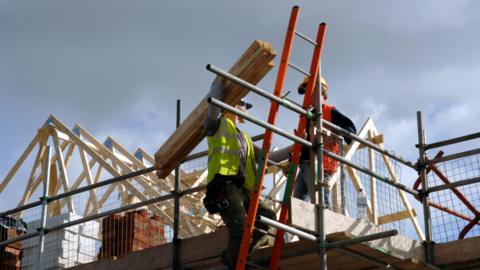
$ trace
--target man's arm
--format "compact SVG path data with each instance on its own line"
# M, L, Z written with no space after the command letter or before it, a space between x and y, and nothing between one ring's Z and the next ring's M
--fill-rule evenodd
M273 151L270 152L269 156L269 160L278 163L288 159L289 158L289 154L291 151L293 147L293 145L289 145L291 146L284 147L284 148ZM253 144L253 145L255 156L257 159L259 157L262 149L261 147L255 144Z
M332 110L332 123L354 134L356 134L356 128L352 120L350 119L339 111L334 107ZM344 137L345 141L348 145L349 144L351 143L351 139L349 137L345 136Z
M207 117L204 122L204 127L206 136L213 136L216 132L218 128L220 122L221 114L221 109L213 104L209 104L207 113ZM223 92L223 85L220 79L216 78L213 82L210 88L209 96L217 99L221 99Z

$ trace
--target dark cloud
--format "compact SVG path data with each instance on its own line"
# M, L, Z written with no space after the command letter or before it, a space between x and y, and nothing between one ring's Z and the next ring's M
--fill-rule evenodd
M0 1L0 114L1 136L0 147L2 151L0 175L3 176L49 114L56 114L70 126L80 123L94 135L119 137L132 150L139 146L147 146L151 152L174 130L175 99L181 99L184 117L206 94L213 75L205 70L205 64L210 63L227 69L254 39L269 40L280 53L291 6L290 2L266 1L90 1ZM474 1L327 1L316 0L303 2L298 29L313 37L319 22L329 23L322 68L331 88L330 101L361 125L368 116L374 116L380 130L385 130L393 148L415 154L415 111L424 110L432 140L473 130L471 123L480 112L478 108L480 77L479 30L479 3ZM312 48L298 39L292 58L293 63L308 69ZM251 94L249 98L256 106L252 113L265 120L268 103ZM281 124L289 131L296 126L297 116L282 112ZM290 70L285 90L294 90L303 76ZM267 90L273 89L275 69L259 84ZM263 131L248 124L252 134ZM290 97L301 100L293 91ZM276 138L278 144L286 141Z

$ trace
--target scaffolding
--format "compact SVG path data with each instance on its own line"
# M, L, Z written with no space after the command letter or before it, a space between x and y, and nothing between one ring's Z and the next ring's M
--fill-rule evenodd
M118 213L140 209L146 206L153 214L170 213L165 218L165 224L170 224L169 233L165 232L165 239L162 243L170 242L173 238L173 231L177 230L181 239L199 235L213 231L222 222L217 219L212 221L211 227L206 226L208 218L207 214L204 219L199 216L203 212L200 205L201 194L195 197L190 196L204 190L202 175L206 172L193 169L192 173L184 172L179 174L183 190L175 194L173 184L174 180L167 185L168 179L162 181L155 179L152 173L153 169L145 159L143 169L135 170L132 167L128 173L122 174L126 169L116 171L118 175L106 180L94 179L93 184L88 183L85 171L78 173L83 176L85 182L83 187L79 183L71 185L65 192L56 194L49 193L49 196L42 196L40 200L27 203L28 199L22 198L23 205L16 208L0 213L0 217L5 218L8 216L21 217L29 216L35 219L40 219L42 213L48 213L47 223L44 227L40 224L28 233L17 237L9 237L0 243L1 246L7 246L20 241L24 244L27 239L33 239L40 240L42 234L46 237L64 229L73 228L81 224L87 224L92 227L99 226L88 222L102 219ZM446 156L441 157L438 155L433 159L426 162L428 164L436 164L449 178L449 184L445 184L437 177L430 176L429 209L435 209L432 221L432 230L433 240L440 242L444 242L453 240L453 232L459 234L461 229L476 219L461 209L455 209L464 204L459 200L453 200L458 197L450 189L455 187L461 191L474 207L478 207L478 201L477 197L470 197L476 194L478 187L478 155L477 150L469 150L460 153ZM386 180L389 173L387 164L383 169L387 172L380 170L377 162L377 169L375 173L364 167L354 163L368 165L369 161L365 160L365 156L372 148L367 145L372 145L376 148L381 151L376 157L377 161L384 159L383 154L393 155L392 153L385 150L382 143L378 140L374 143L375 140L379 135L375 128L371 119L369 119L362 128L358 135L348 134L353 138L357 137L359 142L352 145L341 158L347 163L345 173L349 184L356 190L358 184L363 185L366 191L372 188L367 186L371 179L365 176L376 176L381 181L375 185L379 188L379 183L385 184L385 187L393 187L396 192L403 191L407 193L412 193L419 199L424 192L416 186L411 189L398 183L399 177L397 173L396 165L392 165L394 175L397 183ZM58 153L56 153L48 158L48 146L39 144L39 153L34 157L39 158L36 164L41 165L42 169L35 173L30 178L38 182L37 186L44 182L55 183L52 179L59 176L52 171L62 172L53 164L59 164L59 160L63 159L66 164L75 158L69 157L72 151L69 145L74 142L76 147L82 145L91 149L99 149L101 145L111 145L111 148L105 147L107 151L112 153L110 159L114 159L113 155L124 164L132 163L124 160L125 155L113 150L122 148L112 138L108 138L105 143L100 144L92 137L80 135L89 133L85 130L76 125L71 131L57 118L52 116L47 121L45 126L51 131L55 130L55 134L59 135L57 144L64 150L61 151L62 159ZM120 207L112 203L112 204L98 209L98 213L91 208L88 211L84 210L85 216L78 215L66 222L57 224L49 224L48 219L52 219L59 209L70 212L69 203L78 213L81 208L89 208L87 207L79 207L79 201L85 202L87 206L94 204L93 200L87 200L93 192L99 197L108 193L110 193L110 199L119 203L115 197L120 193L111 191L111 187L116 185L119 191L118 184L134 180L141 175L150 175L151 177L150 181L155 181L159 186L163 185L165 187L163 191L158 190L158 192L138 202L133 202L129 197L119 201L124 204ZM383 209L381 195L377 195L377 198L372 198L370 193L370 204L373 200L377 202L377 224L392 224L390 223L382 223L386 220L394 220L399 221L408 218L408 211L402 210L400 213L393 209L389 212L396 211L393 213L381 213L379 209ZM265 196L270 200L270 204L278 209L279 201L275 199L284 187L286 181L284 176L282 176ZM188 204L188 207L179 207L177 212L180 217L180 226L175 230L172 218L175 211L172 203L166 204L167 201L174 202L175 195L183 198L181 204ZM97 176L99 173L93 169L95 160L91 152L87 160L91 169L90 173ZM478 226L476 226L467 234L463 235L464 238L471 238L478 235ZM351 215L356 211L351 209L351 205L346 204L346 209L339 208L337 212L341 214L343 210ZM195 231L191 228L193 223L198 223L201 219L203 223L203 229ZM187 160L192 162L193 158L204 157L205 152L201 152L190 156ZM277 164L271 166L270 170L281 175L282 171ZM148 157L144 152L141 156L137 150L137 155L133 156L137 161L142 161L142 158ZM352 147L359 146L361 142L365 142L366 148L357 149L352 153ZM455 220L456 227L451 227L452 225L445 221L447 217ZM315 228L306 234L309 239L315 237ZM103 204L108 204L108 200L99 199L96 205ZM445 202L442 208L435 207L434 202ZM431 149L438 144L424 144L426 148ZM48 210L40 210L42 205L48 203ZM389 233L393 234L395 229L398 230L398 226L392 226ZM52 187L37 188L42 192L45 190L52 190ZM347 202L352 201L353 191L352 195L347 195ZM270 221L263 219L264 222L270 222L270 224L280 225L274 221ZM474 134L469 139L474 139L480 137L478 134ZM448 195L452 198L448 201L441 199ZM375 224L373 217L374 210L370 216L370 221ZM438 216L438 211L445 213L449 215ZM292 256L288 251L282 258ZM148 194L145 190L140 189L140 184L138 184L139 191ZM34 191L26 189L28 194L34 194ZM74 197L79 194L83 194L87 197ZM341 251L346 253L352 252L346 249ZM464 141L461 137L454 142ZM198 211L192 208L195 204L198 208ZM105 151L102 156L102 159L106 159ZM253 116L243 115L246 119ZM465 223L459 223L459 220L465 220ZM178 261L178 265L182 265L182 261ZM261 139L261 136L256 136L256 139ZM123 165L117 164L117 169ZM157 213L155 209L163 210ZM105 165L112 164L111 160ZM64 139L72 143L65 143ZM298 233L298 231L291 231L291 233ZM339 245L332 241L332 245ZM362 257L365 261L369 258ZM47 168L55 168L51 171ZM337 182L340 182L340 178L337 178ZM72 136L67 138L66 134ZM348 191L349 187L347 184L346 188ZM385 236L385 234L381 234L378 236ZM333 131L336 126L332 126ZM41 128L39 133L43 133ZM429 175L434 175L429 171ZM399 188L404 186L404 190ZM398 197L396 200L402 201ZM37 214L32 214L35 210ZM166 222L169 217L170 222ZM67 130L71 133L65 133ZM366 138L362 137L367 134ZM153 158L149 157L152 162ZM80 150L88 150L80 148ZM196 200L196 204L192 203ZM379 192L385 195L384 192ZM357 157L360 155L364 157ZM211 66L212 69L216 68Z
M395 269L437 269L445 265L452 267L456 261L446 261L445 256L453 239L479 239L480 213L477 209L480 204L480 148L446 155L441 151L432 159L428 158L427 151L480 138L479 133L432 143L426 142L421 111L417 113L419 159L415 162L409 161L385 149L382 136L369 118L356 135L322 119L321 113L314 113L308 108L296 105L285 97L276 96L226 71L209 64L208 70L279 105L314 121L318 132L310 141L242 112L219 100L211 98L207 101L300 145L312 148L317 153L317 173L318 193L315 205L292 199L288 224L262 217L258 220L288 234L290 239L297 237L311 242L291 242L285 246L279 260L298 258L313 253L320 269L326 269L329 263L340 262L345 256L361 260L365 264L351 265L347 269L364 269L372 266ZM33 224L28 230L12 233L2 227L7 233L0 241L1 255L17 248L19 243L36 251L31 265L40 269L45 263L49 236L62 232L57 240L79 239L71 242L77 252L82 242L89 243L96 252L88 258L76 256L75 261L62 263L64 268L103 259L98 253L101 247L107 258L150 247L171 244L171 260L167 267L175 269L194 263L182 257L180 245L193 242L195 237L202 240L219 241L215 248L216 253L224 243L215 234L221 221L218 217L208 215L201 202L204 192L207 172L205 168L188 172L179 167L164 179L155 177L154 158L139 147L133 155L110 136L102 144L78 124L71 130L55 116L50 116L0 185L2 193L34 148L38 146L24 194L17 207L0 213L1 221L23 218ZM138 236L145 240L152 235L163 235L156 243L137 243L133 235L128 250L105 254L107 234L100 235L100 226L104 234L112 226L112 234L126 232L129 225L117 225L131 217L145 226L158 230L154 234ZM282 170L287 162L279 164L270 161L266 172L272 175L272 189L264 197L278 214L283 202L278 198L289 184ZM384 238L400 239L404 220L410 221L421 243L422 252L418 251L416 241L403 239L415 248L415 253L396 254L394 243ZM354 143L338 155L322 148L322 136L350 137ZM359 190L367 190L368 199L368 222L352 218L355 208L351 203ZM324 154L343 164L328 183L323 178L322 159ZM414 170L420 175L412 188L401 183L400 168ZM410 203L408 194L423 204L423 227L417 219L417 213ZM264 248L250 258L247 263L255 267L256 261L268 258L273 250ZM323 193L327 187L332 189L334 211L326 210ZM67 165L75 160L80 164L74 182L70 181L73 169ZM381 248L385 251L381 256L359 246L366 242L377 251ZM186 158L184 162L206 157L206 152L199 152ZM465 262L478 263L478 254L473 253ZM177 100L177 128L180 123L180 102ZM35 192L41 192L40 199L29 203ZM315 44L311 39L297 32L301 38ZM212 257L198 258L196 262L212 260ZM72 157L75 147L79 150L77 158ZM320 112L321 101L317 101L316 112ZM338 226L343 234L328 227ZM294 69L305 74L299 67L290 65ZM74 249L67 244L66 249L66 253ZM109 179L101 180L103 174L109 175ZM34 250L32 242L39 242ZM5 227L17 228L11 224Z

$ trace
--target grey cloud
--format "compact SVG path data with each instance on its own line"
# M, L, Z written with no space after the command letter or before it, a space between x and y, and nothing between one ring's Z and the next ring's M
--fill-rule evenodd
M182 99L183 116L187 115L207 92L213 76L203 68L208 62L227 69L254 39L269 40L280 53L292 3L272 1L0 1L0 134L1 164L8 164L0 169L2 177L38 128L51 113L56 114L70 126L79 122L94 135L118 135L133 149L143 142L151 149L173 131L176 98ZM449 134L436 113L448 110L447 106L467 108L465 119L471 121L480 113L477 107L479 78L479 5L476 1L329 1L303 1L298 29L313 37L319 22L326 21L329 28L321 68L331 87L330 101L361 125L366 118L373 114L379 128L395 137L397 128L411 127L417 110L423 110L430 121L433 139ZM307 69L312 48L297 40L291 61ZM248 97L256 106L252 113L266 120L268 103L252 94ZM303 76L291 70L284 89L293 91ZM280 123L288 130L295 128L298 117L285 112ZM405 149L403 143L408 143L409 152L415 151L409 141L399 138L391 140L393 149ZM275 69L259 84L267 90L273 90ZM453 120L451 130L472 130L471 125ZM248 124L248 131L255 134L263 130ZM300 101L294 90L290 97ZM283 139L276 138L276 143L286 143Z

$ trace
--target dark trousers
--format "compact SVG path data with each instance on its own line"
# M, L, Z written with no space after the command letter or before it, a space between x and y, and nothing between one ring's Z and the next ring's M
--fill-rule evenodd
M309 202L313 201L312 200L312 196L316 196L315 195L314 181L310 180L311 179L310 168L310 161L304 161L299 164L299 173L298 173L294 188L293 197ZM328 209L331 209L331 205L329 200L330 198L330 192L329 188L326 188L324 194L324 201ZM331 174L325 172L324 175L325 180L327 181L331 178Z
M223 254L223 259L229 269L235 269L236 263L239 253L242 238L243 230L247 215L249 203L249 192L242 187L237 186L231 182L227 182L225 189L226 196L230 202L230 207L220 212L222 219L227 227L229 235L228 245ZM276 216L273 210L269 209L263 202L259 202L257 213L257 216L261 215L271 219L276 219ZM257 243L262 243L264 235L256 230L253 231L252 240L250 246L251 250ZM259 222L254 226L268 232L268 226Z

